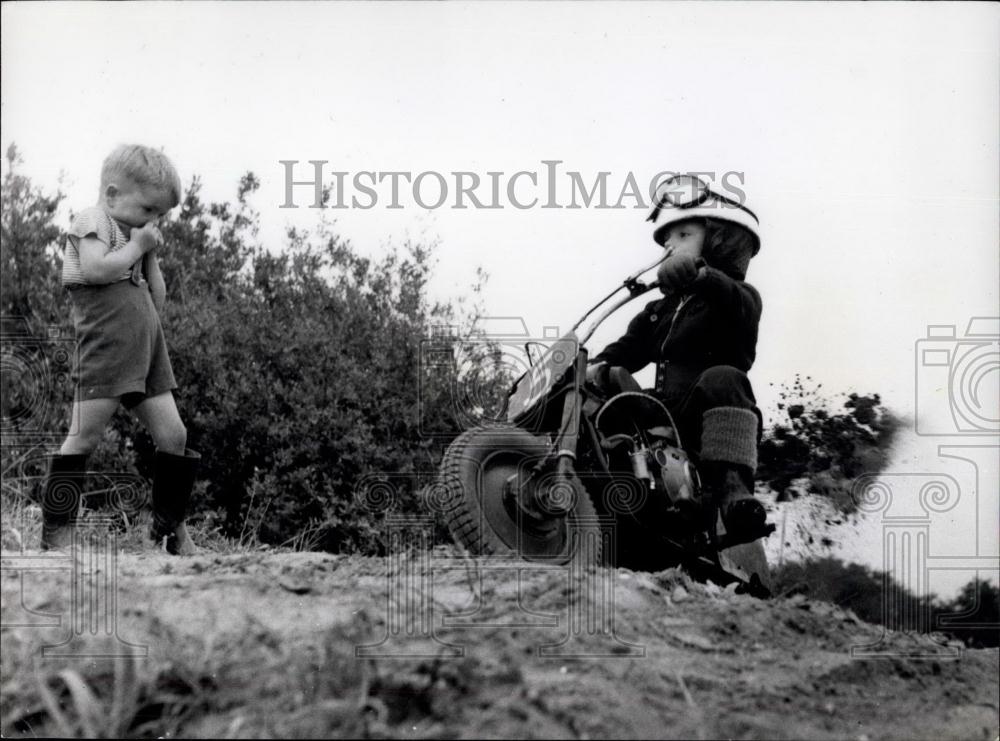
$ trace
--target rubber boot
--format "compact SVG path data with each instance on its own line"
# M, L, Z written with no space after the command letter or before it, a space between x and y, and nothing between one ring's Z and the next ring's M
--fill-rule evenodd
M56 454L50 457L48 473L43 485L41 504L43 517L41 544L41 550L66 549L72 545L74 527L77 520L86 476L87 454L67 455Z
M752 494L753 474L756 468L758 419L753 410L737 407L716 407L706 411L703 416L700 457L703 462L699 467L703 482L721 516L729 545L750 542L762 536L766 523L766 512L763 506Z
M187 449L183 456L159 452L155 455L152 494L153 523L151 529L151 536L158 546L162 546L168 553L175 555L193 555L197 551L186 529L185 518L194 482L201 458L197 452Z

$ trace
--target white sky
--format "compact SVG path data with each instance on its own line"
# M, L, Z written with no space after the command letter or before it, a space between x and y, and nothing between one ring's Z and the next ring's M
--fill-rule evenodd
M749 205L762 217L763 249L747 276L764 296L765 308L753 381L765 409L775 398L768 385L809 374L833 391L877 391L899 412L913 415L916 343L931 324L957 325L960 337L970 316L1000 316L1000 145L1000 13L994 4L611 3L557 4L24 4L2 4L2 144L16 142L26 161L24 171L42 185L54 186L61 171L73 209L95 202L101 160L118 142L137 141L165 148L183 175L201 174L208 199L232 199L239 174L252 169L263 181L257 198L264 240L276 246L287 223L310 223L316 212L280 210L284 178L279 159L330 159L330 170L541 171L541 159L557 159L589 180L605 169L614 194L630 170L644 182L659 170L743 171ZM485 301L490 314L523 316L533 333L545 325L567 326L614 283L655 256L642 210L421 210L410 202L406 208L337 211L339 227L363 252L376 253L407 235L441 238L435 291L444 296L467 291L478 265L491 274ZM631 311L599 334L595 349L621 331ZM995 368L984 380L986 391L1000 383ZM996 502L995 467L985 487ZM305 188L296 191L300 204L309 203Z

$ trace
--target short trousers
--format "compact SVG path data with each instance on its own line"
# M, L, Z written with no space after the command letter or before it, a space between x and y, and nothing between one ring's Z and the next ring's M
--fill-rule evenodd
M126 280L106 285L70 286L71 314L76 333L77 349L74 376L76 401L104 398L120 398L129 408L146 399L176 388L162 327L147 286Z

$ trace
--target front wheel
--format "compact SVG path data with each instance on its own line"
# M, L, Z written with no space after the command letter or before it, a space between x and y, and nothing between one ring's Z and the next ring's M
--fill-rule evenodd
M566 514L554 514L542 521L526 517L505 493L508 480L517 474L526 475L549 454L550 447L547 441L532 435L523 429L511 426L499 428L476 428L463 433L451 443L444 455L439 482L447 491L449 505L446 513L447 525L454 539L475 554L516 556L527 560L558 564L599 565L602 557L602 535L594 506L587 492L575 476L571 479L574 501ZM546 484L542 473L539 486Z

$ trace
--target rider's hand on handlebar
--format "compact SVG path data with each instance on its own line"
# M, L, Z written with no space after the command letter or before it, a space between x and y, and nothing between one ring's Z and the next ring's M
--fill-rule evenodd
M586 381L600 388L607 382L608 364L602 361L598 361L589 365L587 370Z
M657 272L657 276L661 291L665 294L682 292L698 277L699 269L703 262L691 256L682 254L676 254L667 258L660 266Z

